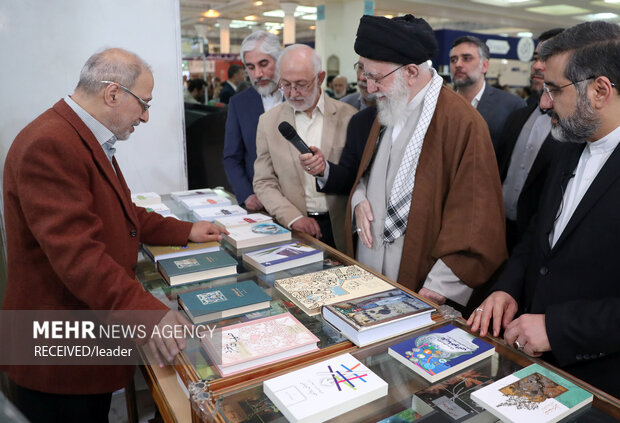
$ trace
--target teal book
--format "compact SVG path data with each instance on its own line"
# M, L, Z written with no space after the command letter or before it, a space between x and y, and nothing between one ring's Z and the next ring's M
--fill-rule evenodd
M158 270L169 285L173 286L203 280L216 278L236 274L237 261L224 251L219 251L212 252L167 259L159 260L157 264Z
M252 281L248 280L237 283L185 293L179 294L178 299L180 307L187 313L193 323L197 324L241 315L269 308L270 306L271 297Z

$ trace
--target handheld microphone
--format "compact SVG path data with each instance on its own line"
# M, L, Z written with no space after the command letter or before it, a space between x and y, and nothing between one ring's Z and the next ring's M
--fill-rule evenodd
M314 154L310 149L306 143L300 138L294 127L287 122L284 121L279 124L278 129L282 136L288 140L293 146L303 154L309 153Z

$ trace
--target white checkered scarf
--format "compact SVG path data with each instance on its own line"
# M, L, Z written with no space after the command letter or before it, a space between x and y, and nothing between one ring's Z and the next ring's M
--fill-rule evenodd
M407 223L415 180L415 175L424 139L433 116L443 82L443 78L433 70L433 77L430 82L429 88L424 96L423 107L418 123L408 144L395 178L389 198L383 236L385 244L390 244L405 233L407 227Z

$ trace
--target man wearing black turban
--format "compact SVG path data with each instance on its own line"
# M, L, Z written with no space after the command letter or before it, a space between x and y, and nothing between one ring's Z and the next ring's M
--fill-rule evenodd
M378 115L368 139L349 204L348 219L355 212L358 260L437 303L448 302L458 307L466 305L474 287L483 284L506 258L502 193L494 154L485 121L466 101L449 89L443 88L442 79L430 65L430 60L438 54L438 48L432 29L425 20L409 15L392 19L375 16L361 17L355 45L370 93L377 96ZM348 224L348 254L354 254L354 242L351 230L353 224Z

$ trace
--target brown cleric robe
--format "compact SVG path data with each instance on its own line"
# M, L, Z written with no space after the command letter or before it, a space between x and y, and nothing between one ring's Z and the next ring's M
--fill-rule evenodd
M497 165L487 125L477 111L461 97L448 88L442 87L434 114L425 137L418 164L397 282L413 290L419 290L436 261L441 259L463 283L474 288L486 282L507 257L505 238L503 198ZM369 166L378 143L380 123L375 120L364 151L352 194ZM349 197L347 216L347 254L354 256L351 201Z

